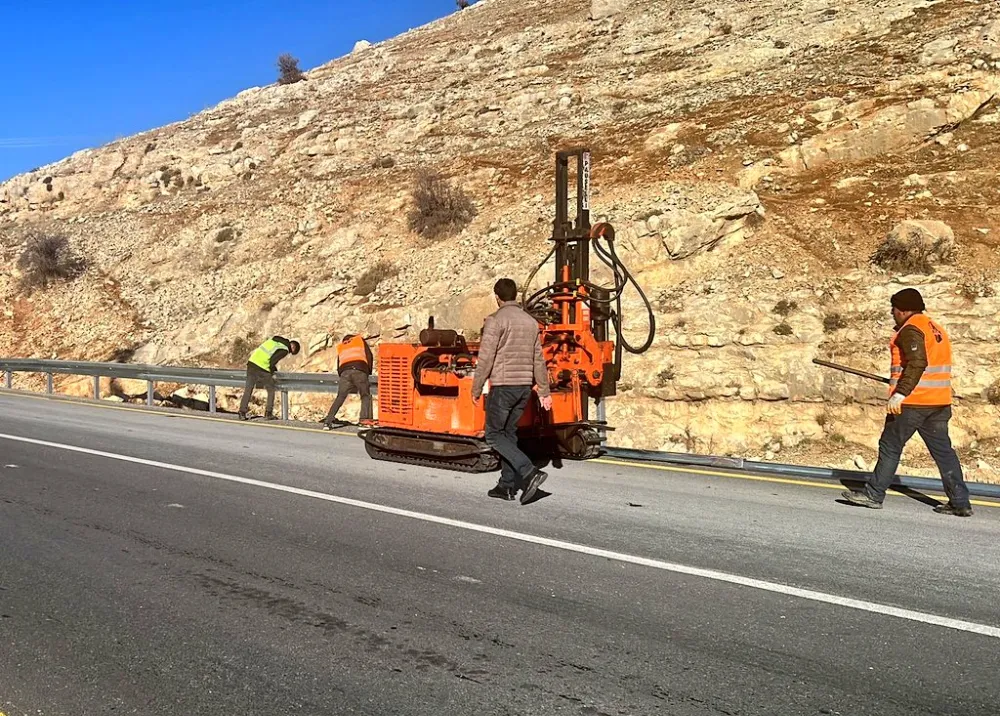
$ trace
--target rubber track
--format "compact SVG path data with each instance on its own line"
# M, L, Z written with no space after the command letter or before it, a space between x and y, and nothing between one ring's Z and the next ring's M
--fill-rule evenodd
M499 467L499 460L489 454L481 454L477 456L474 464L467 464L444 459L437 459L425 456L416 456L386 451L371 445L365 441L366 450L373 459L403 464L439 469L445 469L459 472L479 474L496 471Z

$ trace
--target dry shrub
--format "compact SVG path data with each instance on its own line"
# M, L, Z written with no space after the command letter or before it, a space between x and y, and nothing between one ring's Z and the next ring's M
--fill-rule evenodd
M304 80L305 78L298 65L298 59L287 53L279 56L277 62L279 73L278 84L283 85L292 84Z
M227 353L224 357L226 361L229 365L239 367L245 365L248 361L252 353L258 346L258 342L256 338L253 334L249 333L244 336L237 336L232 342Z
M360 296L367 296L374 292L382 281L397 276L400 270L388 261L382 260L371 267L360 277L354 290L354 294Z
M771 311L776 314L785 318L798 308L797 303L793 301L789 301L785 299L780 299Z
M784 322L777 325L772 329L774 333L780 336L789 336L793 334L793 330L791 326L787 323Z
M1000 380L997 380L985 390L985 399L992 405L1000 405Z
M831 333L849 326L849 321L842 315L838 313L835 313L825 316L823 322L824 332Z
M408 222L411 230L429 239L436 239L455 234L467 226L475 216L475 208L469 196L462 190L437 173L425 171L418 174L411 195L414 205L408 216Z
M56 234L37 234L29 237L18 261L18 268L22 271L21 282L24 289L47 288L51 283L61 280L71 280L81 275L86 268L86 261L74 253L68 237Z
M887 270L902 273L934 274L934 268L931 258L938 257L943 261L947 262L953 259L952 255L942 249L941 242L933 243L909 242L903 241L893 236L889 236L878 246L870 258L871 263Z

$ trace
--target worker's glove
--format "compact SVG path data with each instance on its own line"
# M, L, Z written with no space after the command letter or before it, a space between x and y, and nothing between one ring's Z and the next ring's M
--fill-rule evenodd
M902 407L906 396L895 392L890 398L887 405L887 413L894 415L900 415L902 411Z

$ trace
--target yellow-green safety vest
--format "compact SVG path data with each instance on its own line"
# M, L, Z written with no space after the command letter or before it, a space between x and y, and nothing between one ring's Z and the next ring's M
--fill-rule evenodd
M271 368L270 362L272 357L275 352L281 349L288 350L288 346L272 339L268 339L257 348L250 356L249 362L269 372Z

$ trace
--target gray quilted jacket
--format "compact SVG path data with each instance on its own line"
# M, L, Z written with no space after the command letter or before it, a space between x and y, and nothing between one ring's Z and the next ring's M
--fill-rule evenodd
M477 398L481 395L487 378L493 386L526 386L537 385L539 395L543 397L550 395L547 369L542 355L539 337L539 327L537 321L520 307L516 301L505 302L494 314L486 318L473 385L473 396Z

